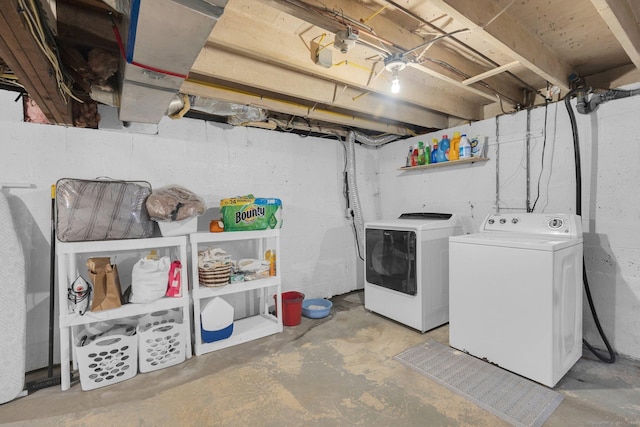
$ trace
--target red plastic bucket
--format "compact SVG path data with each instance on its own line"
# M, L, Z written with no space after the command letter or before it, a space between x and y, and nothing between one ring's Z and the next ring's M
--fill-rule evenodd
M295 326L300 324L302 312L302 302L305 296L304 294L296 291L290 291L282 293L282 317L284 326ZM277 307L277 295L274 295L274 299Z

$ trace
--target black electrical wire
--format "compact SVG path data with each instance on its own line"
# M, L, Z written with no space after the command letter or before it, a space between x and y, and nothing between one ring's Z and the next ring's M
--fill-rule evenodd
M360 243L358 237L357 229L356 226L353 211L351 211L352 221L352 225L354 230L354 234L356 242L356 247L358 256L362 261L366 261L365 260L360 250Z
M542 176L544 170L544 166L545 152L547 140L547 129L548 109L548 105L549 101L545 99L545 112L544 121L543 136L543 140L541 160L541 166L540 173L538 178L537 187L537 195L535 200L533 204L529 210L529 212L533 212L539 199L540 195L540 187Z
M569 115L572 131L574 146L574 153L576 184L576 214L581 217L581 168L579 146L579 141L575 116L572 107L570 103L571 97L578 93L585 92L586 88L578 88L570 91L564 98L565 105ZM596 312L589 287L585 264L583 255L583 266L582 271L584 288L592 315L601 338L606 347L609 354L609 358L602 355L583 338L583 344L600 360L607 363L614 363L616 358L613 349L608 340L602 328Z

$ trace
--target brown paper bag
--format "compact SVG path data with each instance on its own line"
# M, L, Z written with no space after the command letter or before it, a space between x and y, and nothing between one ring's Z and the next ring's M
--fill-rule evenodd
M93 285L93 294L91 311L97 311L116 308L122 306L121 288L116 264L112 265L109 257L96 257L87 260L87 266L89 270L89 275Z

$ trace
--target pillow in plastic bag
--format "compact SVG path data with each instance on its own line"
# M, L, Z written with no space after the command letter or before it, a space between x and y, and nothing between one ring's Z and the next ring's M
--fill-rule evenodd
M187 189L179 185L168 185L152 191L152 193L147 199L146 204L147 210L152 220L159 221L180 221L203 214L206 209L206 205L201 197Z

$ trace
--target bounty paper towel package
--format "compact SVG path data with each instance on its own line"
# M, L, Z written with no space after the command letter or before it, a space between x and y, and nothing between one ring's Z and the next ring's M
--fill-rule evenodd
M220 210L225 231L262 230L280 228L282 227L282 204L280 199L274 198L256 198L252 195L225 199L220 201Z

